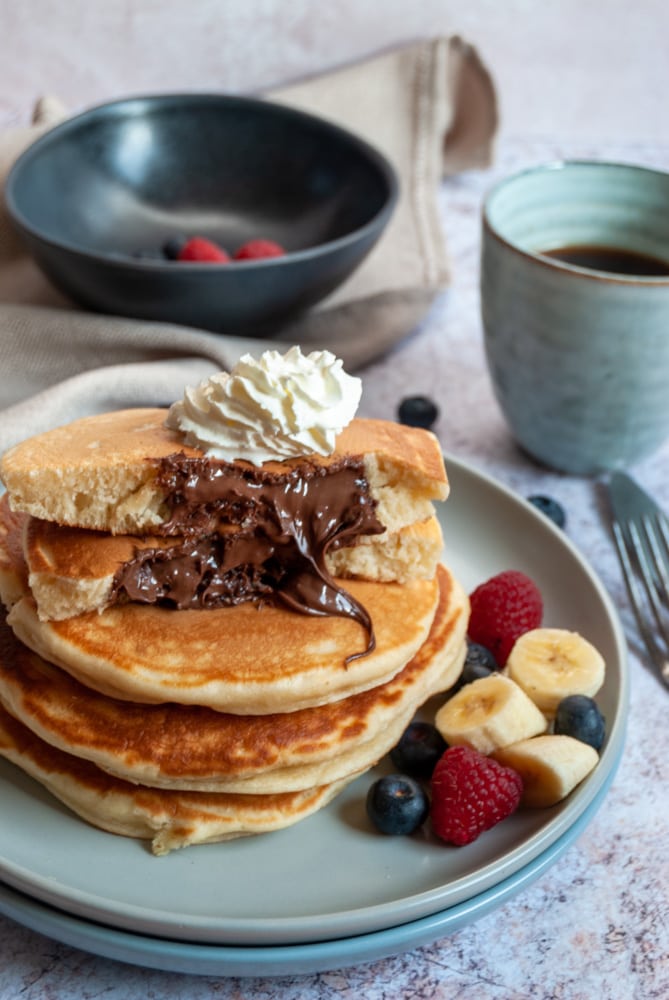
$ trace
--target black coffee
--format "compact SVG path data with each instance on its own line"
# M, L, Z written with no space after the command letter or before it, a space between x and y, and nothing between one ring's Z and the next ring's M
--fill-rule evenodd
M542 255L567 263L590 269L633 276L669 276L669 262L655 257L622 248L593 245L573 245L542 251Z

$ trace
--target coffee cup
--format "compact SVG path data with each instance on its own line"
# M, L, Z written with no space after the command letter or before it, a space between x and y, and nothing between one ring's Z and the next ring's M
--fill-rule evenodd
M631 165L591 161L567 161L533 167L499 182L486 196L482 210L481 305L486 357L496 398L514 436L523 449L540 462L563 472L587 476L630 465L654 452L669 436L669 173Z

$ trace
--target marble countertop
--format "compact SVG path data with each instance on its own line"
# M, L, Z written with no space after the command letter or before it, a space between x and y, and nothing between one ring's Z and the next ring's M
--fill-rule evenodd
M504 905L470 925L434 943L384 960L318 974L248 979L188 975L149 970L97 957L58 943L0 916L0 1000L73 1000L103 996L108 1000L231 998L299 1000L358 997L374 1000L390 997L519 1000L523 998L658 1000L669 995L669 810L665 781L669 744L669 694L650 671L640 648L606 527L600 515L595 482L550 472L532 463L515 447L493 398L485 367L478 304L479 211L482 195L495 178L525 165L564 156L594 156L628 160L669 169L669 145L574 144L508 135L501 141L494 170L463 175L444 183L439 200L453 263L453 283L418 331L387 357L365 370L362 415L392 418L403 395L425 393L438 401L441 413L436 429L444 450L484 471L523 496L542 491L558 498L568 512L567 534L597 572L619 610L630 644L631 698L627 744L622 763L604 803L580 838L532 885ZM633 473L669 508L669 441L663 450L634 468Z

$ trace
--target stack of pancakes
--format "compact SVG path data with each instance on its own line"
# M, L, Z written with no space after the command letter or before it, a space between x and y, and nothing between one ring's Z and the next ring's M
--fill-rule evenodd
M430 433L388 422L356 419L339 435L334 455L265 463L262 467L211 458L165 426L166 410L141 409L90 417L31 439L5 453L0 469L7 492L0 502L0 595L9 613L0 633L0 753L38 780L80 816L107 831L151 840L153 852L282 828L316 811L393 747L418 708L433 694L451 687L463 666L468 599L451 572L441 563L442 541L433 501L446 499L448 484L438 443Z

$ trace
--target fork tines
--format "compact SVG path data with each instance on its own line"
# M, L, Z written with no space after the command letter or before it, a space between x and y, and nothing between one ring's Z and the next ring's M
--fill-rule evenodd
M613 534L631 604L641 637L652 661L664 683L669 687L669 530L663 517L647 512L623 524L614 518L613 523Z

